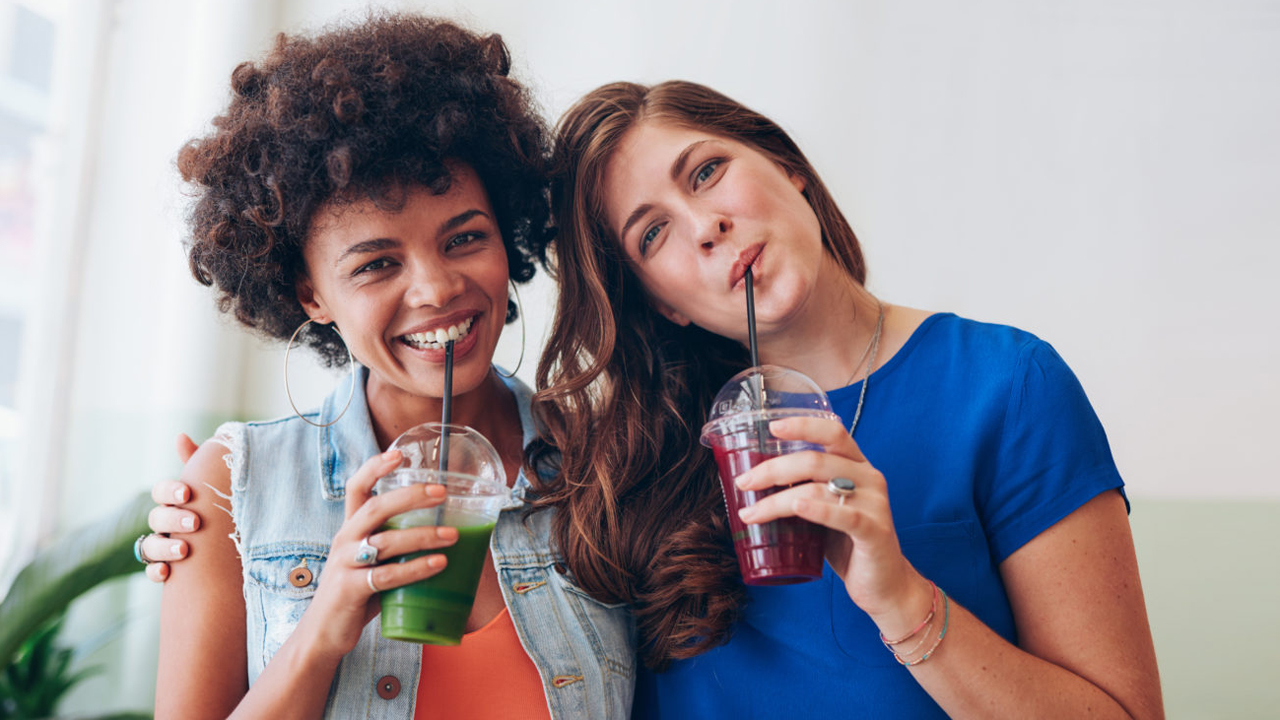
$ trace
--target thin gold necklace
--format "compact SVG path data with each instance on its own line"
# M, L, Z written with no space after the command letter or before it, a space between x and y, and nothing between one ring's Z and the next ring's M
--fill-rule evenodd
M870 357L853 419L849 427L849 432L852 437L860 418L864 403L869 377L874 366L882 331L884 316L884 305L877 299L878 315L876 328L867 349L864 353L864 357L869 353ZM849 377L850 382L856 374L856 365L854 374ZM858 364L862 363L860 359Z

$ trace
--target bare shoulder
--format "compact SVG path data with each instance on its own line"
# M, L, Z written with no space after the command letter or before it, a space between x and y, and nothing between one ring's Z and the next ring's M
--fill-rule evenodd
M231 477L229 461L232 450L213 438L201 444L185 466L181 475L181 480L191 487L193 504L214 494L209 491L213 488L223 495L230 494Z
M202 521L197 530L184 536L188 541L188 557L171 565L171 574L164 586L161 607L160 659L157 679L156 718L226 718L247 690L247 657L244 650L246 632L240 556L234 540L235 528L230 509L231 472L225 460L230 451L220 443L205 441L187 463L181 477L191 487L191 501L186 507L200 514Z

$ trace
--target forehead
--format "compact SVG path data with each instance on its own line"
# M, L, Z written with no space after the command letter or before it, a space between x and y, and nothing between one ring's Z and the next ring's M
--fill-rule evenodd
M672 164L685 149L697 143L709 141L726 144L736 144L732 140L698 129L656 121L645 120L637 124L626 132L607 161L603 175L601 192L606 218L615 229L620 221L619 216L630 211L630 205L642 202L642 198L673 182L671 176Z
M492 216L492 210L487 192L478 175L468 165L451 164L448 189L440 194L421 184L390 184L373 199L365 190L354 197L332 199L319 207L312 217L306 244L329 239L341 240L352 234L378 233L380 229L388 230L403 225L424 225L427 230L468 209L477 208Z

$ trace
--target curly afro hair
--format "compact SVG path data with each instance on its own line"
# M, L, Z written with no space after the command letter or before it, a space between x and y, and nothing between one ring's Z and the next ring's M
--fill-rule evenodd
M477 173L489 195L507 251L510 278L522 283L535 274L534 259L544 263L550 225L545 170L549 144L547 129L526 89L508 76L511 58L499 35L480 36L447 21L405 14L382 14L353 25L336 26L312 37L280 34L265 59L240 64L231 75L232 98L226 112L214 119L211 134L189 141L178 154L178 171L194 189L187 260L197 281L216 288L219 309L268 338L287 340L307 318L295 296L295 280L305 269L301 251L314 213L324 204L368 199L390 212L401 209L407 187L418 185L442 194L452 183L447 162L466 163ZM347 363L345 348L333 328L311 324L302 338L331 366ZM507 321L515 318L515 305L509 303Z

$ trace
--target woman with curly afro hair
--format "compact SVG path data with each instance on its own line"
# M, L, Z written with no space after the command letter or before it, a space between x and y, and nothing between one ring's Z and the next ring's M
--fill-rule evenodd
M550 545L550 510L504 511L496 524L462 643L455 647L424 646L380 637L377 594L446 571L442 550L458 540L458 531L442 526L380 531L397 514L442 503L439 485L372 494L375 481L401 464L401 452L387 448L405 429L442 418L447 343L452 343L452 422L472 427L496 446L516 499L528 488L522 449L535 438L528 388L490 365L499 335L517 313L507 288L531 279L548 235L547 132L525 89L508 76L510 60L502 39L419 16L389 15L311 35L281 35L265 58L238 66L231 77L232 99L209 133L181 149L178 168L195 193L188 253L192 275L215 290L220 309L254 332L283 343L308 345L331 367L357 362L319 410L268 422L227 424L190 459L182 476L202 524L189 537L187 560L174 565L163 599L156 717L626 717L635 675L630 620L625 610L599 604L577 588Z

